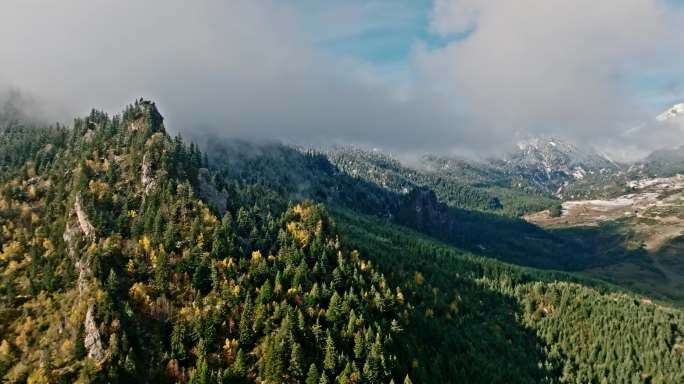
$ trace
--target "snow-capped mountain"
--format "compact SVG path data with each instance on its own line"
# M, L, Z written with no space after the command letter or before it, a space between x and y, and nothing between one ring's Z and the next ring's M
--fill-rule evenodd
M662 122L667 121L674 119L680 119L684 117L684 102L673 106L656 117L657 120Z
M556 138L533 138L518 143L516 150L504 157L500 164L509 174L526 180L551 193L561 195L565 186L574 181L580 180L591 175L607 173L620 170L621 166L613 161L605 155L598 152L592 148L581 148L569 142Z
M662 148L654 151L642 160L636 163L630 168L632 177L651 177L672 176L684 172L684 146L673 148ZM664 123L676 122L684 124L684 101L671 107L656 117L659 122Z

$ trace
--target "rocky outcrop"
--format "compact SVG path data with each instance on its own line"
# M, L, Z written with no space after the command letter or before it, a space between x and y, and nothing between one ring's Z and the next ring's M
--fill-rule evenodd
M67 244L68 248L69 254L72 258L75 256L75 251L72 246L74 243L75 239L78 234L78 228L71 225L67 222L63 236L63 241Z
M95 135L95 131L91 130L93 129L88 129L84 135L83 138L86 143L92 143L94 139Z
M80 295L87 291L88 286L88 282L91 276L92 276L92 272L90 268L88 263L84 260L77 260L74 265L77 272L78 272L77 283Z
M88 262L82 258L81 258L76 248L76 240L79 233L79 227L75 225L71 225L68 221L63 234L63 239L67 246L68 254L74 264L74 267L78 274L77 281L77 286L79 290L79 294L81 295L86 291L89 278L92 274Z
M143 186L144 196L145 196L151 191L154 186L154 180L152 174L152 164L149 153L145 153L143 157L141 168L141 182Z
M129 131L140 131L144 128L145 124L143 119L136 119L136 120L129 122L128 127Z
M397 213L396 220L403 225L435 235L444 236L448 236L456 231L458 224L456 218L450 214L449 208L442 203L439 202L435 194L432 190L423 188L416 188L404 197L402 206Z
M140 99L140 100L136 101L135 108L137 108L137 113L135 118L128 123L128 129L131 131L143 131L148 129L152 132L164 132L163 117L159 112L154 102Z
M77 217L80 228L84 235L91 240L95 240L96 236L96 231L94 227L90 222L88 218L87 214L84 210L82 204L82 199L80 195L77 195L76 200L74 205L74 209Z
M87 311L84 326L85 329L84 342L85 347L88 353L88 357L99 362L103 361L107 356L106 352L102 345L101 337L94 315L94 307L92 304Z
M80 256L76 247L76 243L77 237L81 234L92 241L96 240L96 231L94 227L90 222L87 214L83 208L82 200L79 194L76 198L73 211L65 227L63 238L67 246L68 254L71 259L78 274L77 281L79 292L82 295L87 289L88 282L92 275L90 265L86 258ZM75 214L76 220L73 219Z

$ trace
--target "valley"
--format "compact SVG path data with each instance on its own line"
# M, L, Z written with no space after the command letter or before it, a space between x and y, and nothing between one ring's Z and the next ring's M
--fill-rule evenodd
M602 278L647 292L663 293L680 303L684 303L684 278L681 267L684 263L684 255L679 244L684 234L684 176L678 175L670 177L637 179L627 182L624 188L630 192L610 199L603 199L568 201L562 202L560 215L553 216L549 210L526 215L525 220L552 231L559 231L570 228L589 228L589 230L612 232L621 239L625 253L637 255L636 260L618 261L613 264L585 270L588 275Z

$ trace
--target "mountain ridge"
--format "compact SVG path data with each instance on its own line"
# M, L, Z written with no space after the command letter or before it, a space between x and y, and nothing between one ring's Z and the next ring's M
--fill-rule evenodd
M264 382L305 383L464 382L546 383L608 380L619 383L641 377L656 383L681 382L684 363L684 312L598 280L587 279L579 275L514 266L491 258L507 252L520 263L528 253L551 262L553 253L543 253L544 233L504 216L447 207L433 190L421 185L406 194L392 192L389 184L382 188L360 174L353 178L320 155L275 146L256 151L243 145L224 148L231 161L224 164L167 132L153 104L138 100L114 117L95 110L69 128L16 127L0 138L0 239L0 375L8 382ZM432 223L456 243L448 245L435 240ZM394 214L405 218L393 222L384 205L400 204ZM391 163L376 163L376 171L386 167L401 176L402 169ZM514 239L522 243L515 256L507 242ZM216 201L225 200L225 214L220 217ZM650 357L626 352L647 349Z

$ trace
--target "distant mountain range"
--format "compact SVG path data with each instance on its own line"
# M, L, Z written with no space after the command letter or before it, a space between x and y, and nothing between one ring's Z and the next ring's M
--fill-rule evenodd
M560 196L567 185L573 182L595 174L604 174L619 171L622 167L605 155L601 154L592 148L581 148L569 142L556 138L537 138L518 143L517 150L504 157L503 160L497 162L506 172L514 177L522 178L535 185L545 192Z
M448 158L437 156L428 156L424 158L428 169L437 170L436 164L441 164L441 170L468 176L476 175L490 184L510 183L510 187L528 190L532 188L541 193L563 199L585 197L597 194L608 194L619 191L628 181L648 177L668 177L684 172L684 147L656 150L643 159L630 164L613 161L609 156L592 147L577 145L560 137L534 137L520 142L505 155L481 161ZM684 102L670 108L657 116L656 120L660 122L684 119Z

